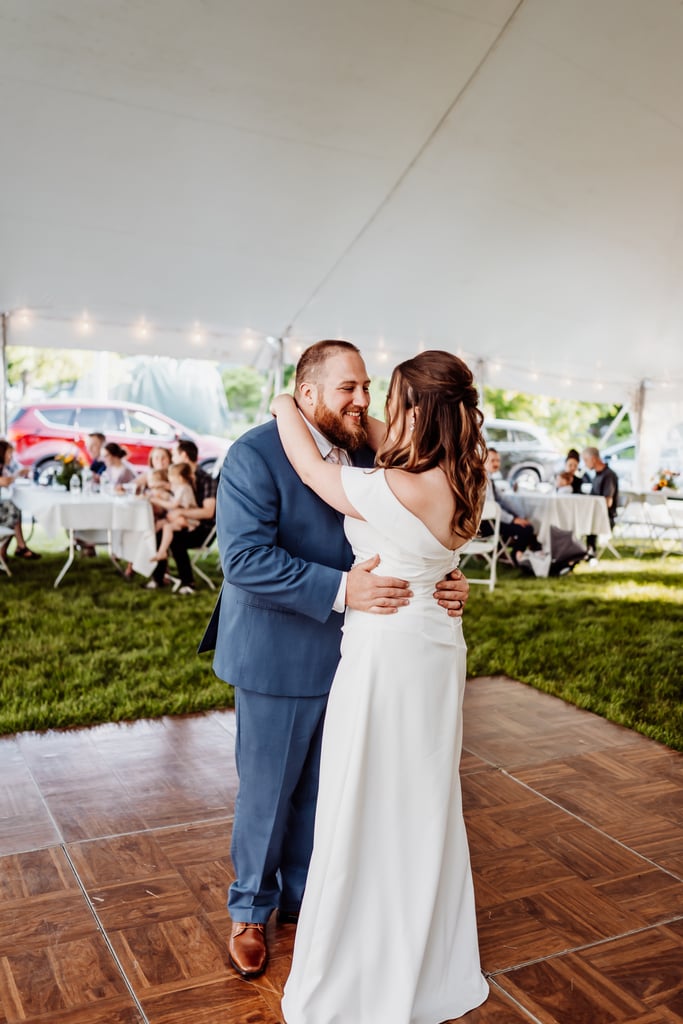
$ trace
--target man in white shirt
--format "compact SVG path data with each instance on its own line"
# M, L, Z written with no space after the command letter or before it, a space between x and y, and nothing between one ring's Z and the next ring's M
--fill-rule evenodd
M493 475L499 473L501 462L499 452L494 448L489 448L486 463L486 468L488 476L487 485L487 499L496 501L501 510L500 527L500 535L505 541L510 543L514 560L518 562L522 552L528 549L536 552L542 548L530 521L518 515L512 506L501 492L496 488Z

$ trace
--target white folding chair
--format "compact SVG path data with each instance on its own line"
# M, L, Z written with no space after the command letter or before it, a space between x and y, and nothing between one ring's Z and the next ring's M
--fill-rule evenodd
M614 539L623 539L636 544L635 556L637 557L648 551L661 549L658 539L658 528L656 508L666 505L666 496L662 496L660 492L627 492L624 496L624 504L618 508L613 533Z
M193 571L208 585L211 590L215 590L216 586L213 580L201 569L197 563L204 558L213 544L216 538L216 526L214 525L200 546L191 550L190 560ZM181 585L181 581L178 577L171 576L173 592L177 592Z
M474 556L480 556L484 561L488 569L488 575L481 578L473 578L468 575L468 583L473 584L487 584L490 592L495 589L500 539L500 507L496 501L486 500L480 521L489 523L491 531L489 535L483 536L479 534L460 549L461 556L460 568Z
M5 544L14 534L14 530L11 528L0 526L0 571L11 577L12 574L6 560L5 548Z
M216 539L216 527L215 524L207 536L201 546L195 549L191 559L192 568L207 584L213 590L217 589L214 583L210 578L197 564L206 555Z

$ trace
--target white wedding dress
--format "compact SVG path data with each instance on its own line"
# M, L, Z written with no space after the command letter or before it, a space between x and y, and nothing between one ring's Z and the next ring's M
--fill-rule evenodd
M392 493L382 472L343 467L341 479L350 501L366 521L346 517L345 528L358 562L380 553L379 574L409 579L414 595L409 605L388 616L347 610L340 663L331 690L325 725L313 855L296 936L293 961L282 1004L286 1024L435 1024L459 1017L485 1001L489 988L480 971L472 880L462 808L459 774L466 653L461 620L449 617L433 598L434 585L459 561Z

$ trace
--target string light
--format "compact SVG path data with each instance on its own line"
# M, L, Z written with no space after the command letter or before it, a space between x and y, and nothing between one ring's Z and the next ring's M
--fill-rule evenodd
M241 345L243 349L250 351L254 349L257 343L257 339L253 331L249 329L243 335Z
M52 322L67 325L80 334L96 337L100 328L105 334L111 330L130 331L141 342L147 342L153 335L185 337L193 346L204 347L207 355L210 338L212 357L219 359L230 358L237 344L245 351L252 351L266 342L266 334L249 328L241 331L215 331L204 329L199 321L195 321L192 328L164 327L153 326L144 316L133 324L119 321L93 320L87 311L76 317L42 312L26 307L11 311L11 322L16 330L24 330L38 322L48 324ZM458 346L457 355L466 361L483 365L489 375L511 374L521 375L528 380L543 381L565 388L575 387L577 378L567 377L565 372L540 371L536 368L496 358L491 360L479 353L465 352ZM603 360L596 360L592 374L578 378L578 387L590 388L595 392L604 392L608 387L626 390L636 387L636 382L623 378L605 380ZM378 364L399 362L429 347L422 337L414 347L387 345L384 336L379 336L374 358ZM305 347L317 341L318 337L302 338L295 343L290 337L286 337L286 350L290 362L296 362ZM649 382L649 386L662 390L679 389L683 383L679 380L672 380L668 369L662 371L656 380ZM367 351L369 359L373 353Z
M81 317L76 321L76 328L79 333L83 335L89 334L92 330L93 324L86 311L84 311Z
M151 331L149 324L143 316L134 327L134 331L133 332L136 338L140 340L145 340L149 338Z
M201 328L201 325L196 321L190 335L191 343L197 346L202 346L205 344L206 338L205 334Z

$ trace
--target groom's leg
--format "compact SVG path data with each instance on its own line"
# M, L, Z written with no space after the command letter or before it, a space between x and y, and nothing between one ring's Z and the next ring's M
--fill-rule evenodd
M298 912L302 900L312 851L316 808L318 792L321 747L324 719L324 708L316 730L312 737L308 755L296 789L292 796L280 868L280 910L285 912Z
M328 697L310 698L273 697L235 688L237 734L236 755L240 783L235 808L231 850L236 879L230 888L228 906L233 921L265 923L280 901L278 874L282 864L292 798L297 789L305 766L310 765L309 754L313 738L317 736Z

